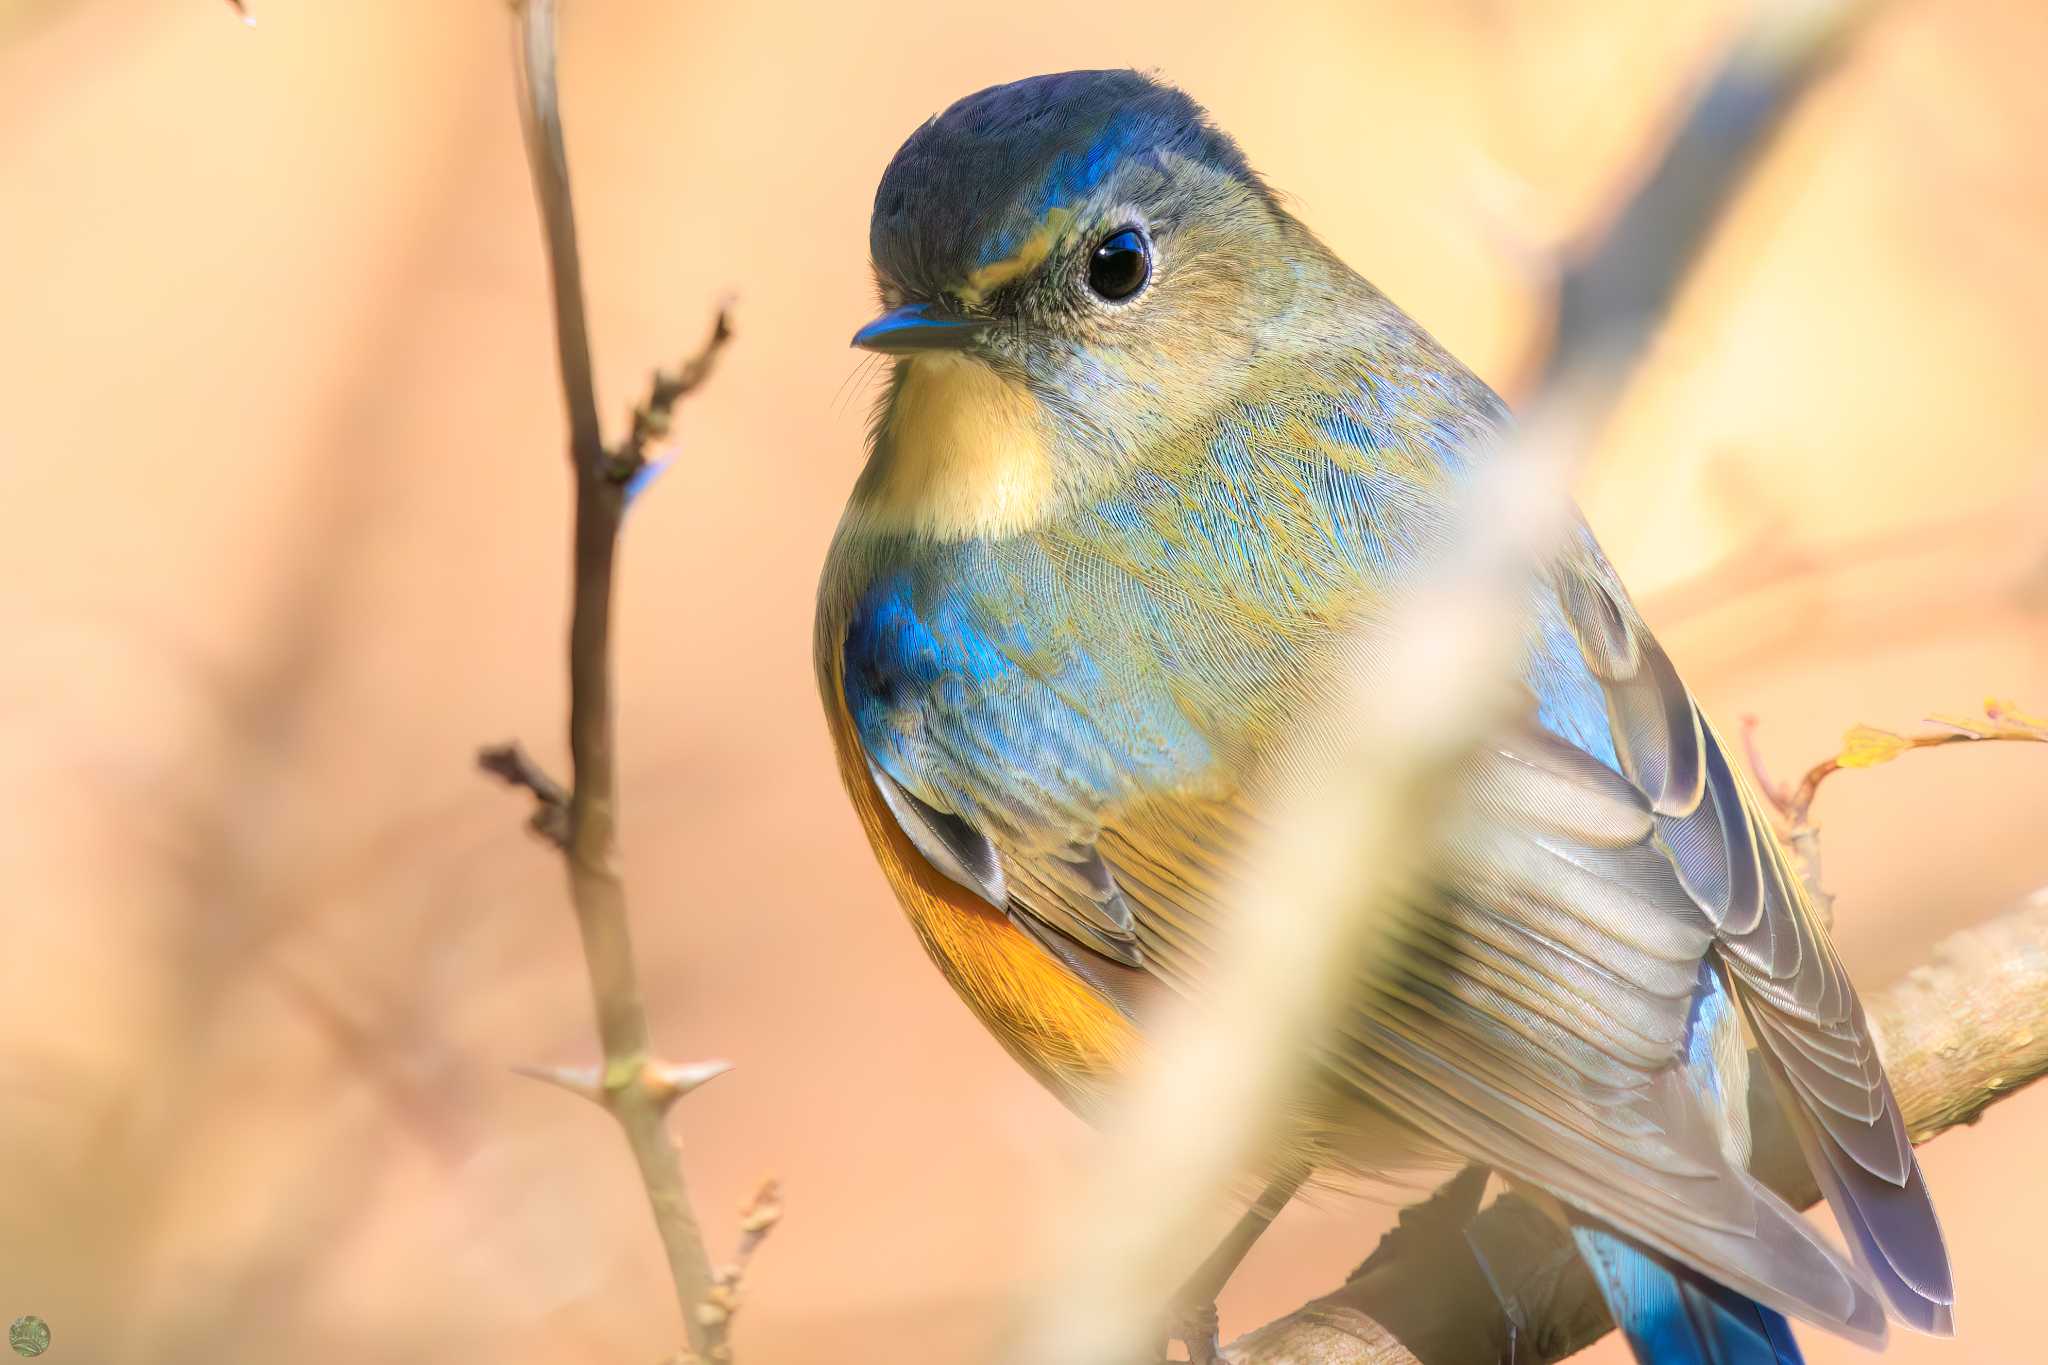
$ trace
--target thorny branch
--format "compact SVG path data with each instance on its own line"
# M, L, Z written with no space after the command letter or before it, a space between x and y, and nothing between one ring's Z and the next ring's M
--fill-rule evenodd
M554 0L520 0L516 5L522 119L532 179L546 234L560 370L570 428L569 455L575 486L572 614L569 647L571 784L557 783L516 743L485 748L479 765L537 798L532 826L563 851L604 1051L602 1067L538 1069L527 1072L597 1102L620 1123L635 1157L667 1259L687 1336L687 1358L729 1361L726 1331L738 1286L738 1273L713 1272L664 1118L676 1099L728 1068L721 1062L674 1064L655 1059L632 947L616 836L617 782L610 668L611 605L618 532L652 442L666 434L675 403L703 382L731 329L722 309L705 348L674 374L656 373L650 394L635 412L631 434L616 450L605 447L598 417L571 194L557 92ZM759 1199L747 1217L742 1264L774 1221Z

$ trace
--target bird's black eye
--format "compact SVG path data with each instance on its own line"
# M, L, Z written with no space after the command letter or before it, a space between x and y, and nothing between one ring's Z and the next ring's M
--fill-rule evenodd
M1150 244L1136 228L1123 228L1104 239L1095 249L1089 262L1087 277L1089 287L1099 296L1110 301L1122 301L1135 295L1148 282L1151 266Z

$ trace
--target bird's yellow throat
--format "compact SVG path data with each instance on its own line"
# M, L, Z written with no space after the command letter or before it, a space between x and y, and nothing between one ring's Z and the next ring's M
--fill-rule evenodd
M954 540L1014 533L1040 521L1052 502L1056 482L1038 401L1029 391L968 356L937 354L915 356L895 394L868 468L855 494L855 508L872 529Z

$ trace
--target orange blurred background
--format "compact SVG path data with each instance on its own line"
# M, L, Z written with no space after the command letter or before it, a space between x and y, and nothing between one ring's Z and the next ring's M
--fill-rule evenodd
M521 829L525 805L472 771L475 746L517 734L559 769L568 495L543 260L515 119L503 4L260 0L247 30L219 0L0 0L0 786L0 914L0 1317L46 1317L55 1361L654 1361L676 1345L676 1314L627 1152L602 1116L507 1069L593 1056L590 1005L556 858ZM975 1360L1039 1249L1043 1216L1096 1141L997 1051L921 958L839 792L810 681L809 605L827 537L858 466L871 387L844 340L869 311L865 226L875 180L905 134L963 92L1039 71L1120 63L1159 69L1207 104L1312 227L1510 394L1545 327L1543 255L1611 197L1739 12L1727 3L1398 3L976 6L933 0L800 7L615 0L567 6L563 83L603 401L617 418L734 292L738 340L679 421L683 458L632 513L619 617L625 856L658 1040L738 1067L678 1110L686 1169L717 1255L733 1242L734 1209L765 1173L785 1179L789 1214L756 1262L736 1339L743 1362ZM2035 0L1897 0L1803 107L1732 214L1584 483L1587 511L1694 685L1723 717L1757 713L1768 760L1787 773L1826 755L1852 721L1899 728L2000 695L2048 708L2048 331L2048 9ZM1919 960L1933 941L2048 880L2048 753L1985 745L1835 778L1820 802L1844 956L1870 986ZM1898 1340L1899 1362L2038 1361L2046 1090L1927 1150L1962 1290L1957 1341ZM1333 1286L1391 1217L1380 1203L1333 1201L1283 1217L1222 1304L1231 1335ZM1807 1334L1816 1365L1862 1354Z

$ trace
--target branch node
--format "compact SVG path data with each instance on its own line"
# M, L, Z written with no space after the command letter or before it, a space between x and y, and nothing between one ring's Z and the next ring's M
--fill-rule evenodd
M531 829L559 848L568 848L570 829L569 813L570 792L543 770L516 740L480 749L477 756L478 766L484 771L498 777L508 785L528 790L534 797L537 805L528 822Z
M608 457L607 474L614 482L629 483L647 463L649 448L667 439L672 429L674 410L679 401L700 387L709 377L720 353L733 335L730 319L732 299L721 300L708 337L695 353L687 357L676 371L655 370L647 397L633 410L629 436L619 449Z
M781 1219L783 1212L783 1206L779 1182L770 1178L764 1182L742 1212L740 1225L743 1237L740 1255L745 1260Z
M711 1362L731 1361L732 1355L728 1339L732 1317L738 1312L743 1282L754 1254L779 1221L783 1211L779 1182L771 1178L764 1182L740 1212L741 1234L734 1261L717 1269L707 1295L693 1309L693 1318L707 1333L701 1360ZM723 1063L704 1064L725 1069ZM695 1365L686 1358L685 1365Z

